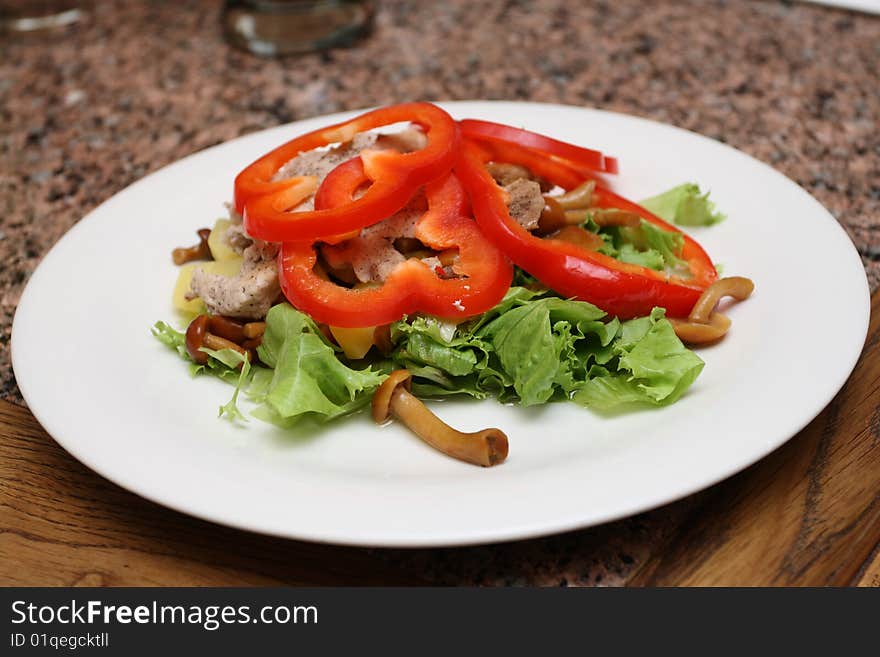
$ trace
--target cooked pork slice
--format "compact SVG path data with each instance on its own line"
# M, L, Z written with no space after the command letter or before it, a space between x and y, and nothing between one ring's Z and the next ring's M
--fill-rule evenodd
M238 254L243 254L244 250L254 242L245 232L242 224L231 224L224 233L223 238L228 245Z
M427 208L423 195L419 195L405 207L387 219L361 230L358 236L337 245L326 245L322 247L322 254L329 265L335 269L341 269L347 265L351 265L358 282L383 282L395 267L407 259L394 246L394 241L399 238L415 238L416 224Z
M379 135L376 143L377 147L392 149L405 153L423 149L427 144L427 137L423 131L416 127L411 127L398 132Z
M223 205L227 208L228 217L232 225L240 225L243 219L242 215L236 210L235 204L231 202L228 202Z
M275 259L279 246L259 241L247 247L244 251L244 258L241 270L237 276L231 277L207 273L200 268L196 269L193 275L189 297L198 297L203 300L209 313L247 319L263 319L281 292Z
M511 217L528 230L532 230L538 226L538 222L545 204L539 182L520 178L503 187L508 196L507 204Z
M273 177L274 181L281 180L296 176L316 176L320 181L338 165L356 156L362 151L372 147L376 144L378 135L374 133L359 133L349 142L327 149L319 149L301 153L285 164Z
M396 133L380 134L371 132L358 134L349 142L327 149L320 149L301 153L285 164L274 176L272 180L280 180L296 176L316 176L320 181L338 165L356 156L366 149L391 149L405 153L423 148L428 142L424 132L417 128L411 127Z

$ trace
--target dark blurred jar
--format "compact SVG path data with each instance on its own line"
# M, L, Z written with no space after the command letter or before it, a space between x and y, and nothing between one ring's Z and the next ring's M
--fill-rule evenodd
M273 56L313 51L337 46L348 45L369 31L373 15L373 2L369 0L226 0L222 17L225 36L233 45L261 56Z

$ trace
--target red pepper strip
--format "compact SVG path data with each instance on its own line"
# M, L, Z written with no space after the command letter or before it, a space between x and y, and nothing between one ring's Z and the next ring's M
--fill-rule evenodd
M354 200L354 194L361 188L370 183L370 179L366 176L362 159L357 156L335 167L324 179L315 194L314 203L317 210L330 209L344 205Z
M484 138L480 143L465 139L472 144L482 161L493 160L521 165L565 190L569 190L583 183L589 176L573 170L569 164L546 158L518 145L492 138ZM675 226L664 221L649 211L602 186L597 186L594 195L594 203L599 207L616 208L634 212L651 223L665 230L682 234L684 241L682 257L688 264L692 278L686 282L706 287L717 279L717 272L710 258L698 243Z
M245 231L251 236L268 241L309 241L319 238L330 241L329 237L360 229L394 213L406 204L417 188L449 171L456 156L459 138L457 125L445 111L429 103L409 103L373 110L350 120L297 137L260 158L239 173L235 181L235 202L237 210L243 214ZM313 192L317 181L311 176L272 181L273 175L286 163L299 154L334 143L349 141L358 133L398 122L410 122L425 128L427 135L427 146L417 151L403 154L393 150L364 151L361 155L368 178L373 183L365 196L337 207L305 212L290 212Z
M476 146L478 145L484 161L494 160L494 161L521 165L527 168L534 174L543 178L564 189L571 189L579 185L588 177L579 173L566 164L553 159L549 157L513 143L492 138L482 138L478 144L467 137L465 140Z
M511 218L506 203L505 193L494 181L484 166L486 155L465 139L462 155L455 170L470 197L475 218L483 233L518 265L560 294L593 303L610 314L624 319L648 314L654 306L663 306L671 317L687 317L706 284L672 277L644 267L620 262L610 257L557 240L537 238Z
M583 148L536 133L506 125L482 120L464 119L459 122L463 136L479 139L489 138L509 142L571 163L575 168L610 173L617 173L618 167L616 158L606 156L599 151Z
M380 287L348 289L322 278L314 271L317 257L314 245L300 242L283 244L279 258L282 290L292 304L318 321L344 328L382 325L395 321L406 315L420 312L443 318L460 319L484 312L498 303L509 288L512 278L512 267L504 255L484 236L467 212L467 197L456 176L450 174L425 186L428 209L416 225L416 238L437 251L458 248L459 255L452 270L461 277L444 279L422 261L412 258L398 265ZM351 173L363 170L360 159L356 158L340 166L346 167L347 192L349 196L368 179L365 174L359 179Z

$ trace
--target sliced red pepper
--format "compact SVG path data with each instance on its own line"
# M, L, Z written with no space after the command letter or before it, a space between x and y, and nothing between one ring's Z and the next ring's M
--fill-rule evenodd
M397 266L380 287L348 289L321 277L314 270L317 259L315 246L301 242L283 244L279 258L282 290L291 303L317 320L334 326L349 328L387 324L407 315L420 312L442 318L461 319L487 311L501 300L510 286L512 278L512 267L506 257L481 232L469 213L467 197L457 177L451 173L425 186L428 209L416 225L416 238L436 251L458 248L458 258L452 269L458 278L443 278L422 261L411 258ZM345 203L359 187L369 181L359 157L335 169L328 178L344 167L335 177L333 202ZM322 203L331 203L329 196Z
M486 139L505 141L565 162L578 171L586 170L596 172L617 173L618 167L616 158L606 156L599 151L584 148L543 135L515 127L483 120L465 119L459 122L463 136L481 140Z
M563 163L514 143L492 138L485 138L478 142L473 142L468 138L474 148L479 149L480 155L484 162L491 160L520 165L527 168L532 173L543 178L564 189L572 189L584 181L585 176Z
M235 181L235 206L243 214L245 231L253 237L271 242L324 240L331 241L333 236L347 233L375 223L402 208L418 188L450 170L458 149L459 136L457 125L443 109L429 103L408 103L374 110L344 122L297 137L260 158L239 173ZM363 197L335 207L303 212L290 212L316 190L317 180L312 176L303 176L277 181L271 179L281 167L299 154L334 143L350 141L358 133L399 122L410 122L420 126L426 131L427 143L423 149L404 154L393 150L368 150L361 153L367 177L373 183Z
M655 305L664 307L670 317L682 317L688 314L705 287L717 278L714 267L702 248L686 236L682 257L691 268L692 280L673 277L644 267L620 262L608 256L557 240L537 238L510 217L506 203L505 193L494 181L484 165L490 154L466 139L463 144L463 153L455 169L470 197L475 218L484 234L521 267L558 293L593 303L612 315L627 318L647 315ZM677 230L640 207L603 188L599 194L600 201L614 207L637 212L646 219L669 230ZM549 178L555 184L570 188L570 173L558 169L566 180Z

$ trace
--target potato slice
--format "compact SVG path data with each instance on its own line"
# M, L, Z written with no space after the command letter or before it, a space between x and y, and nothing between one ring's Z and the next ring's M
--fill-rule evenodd
M227 242L225 238L226 232L231 225L231 221L227 219L218 219L213 228L208 239L208 246L215 261L231 260L242 257L235 252Z
M222 260L189 263L180 267L180 271L172 295L173 306L178 310L187 314L198 314L204 311L204 304L198 297L187 301L186 296L189 291L193 274L196 268L202 268L207 273L219 274L225 276L232 277L238 274L241 268L243 259L236 255L235 257Z

